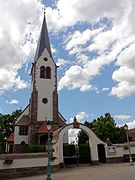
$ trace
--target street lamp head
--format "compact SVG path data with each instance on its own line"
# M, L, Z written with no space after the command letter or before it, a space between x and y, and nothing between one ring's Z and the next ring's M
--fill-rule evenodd
M51 123L48 119L47 124L47 130L50 131L51 129Z
M128 131L128 125L126 123L124 126L124 130L127 131Z

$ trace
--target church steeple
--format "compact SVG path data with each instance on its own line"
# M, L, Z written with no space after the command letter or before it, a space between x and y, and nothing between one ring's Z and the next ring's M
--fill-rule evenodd
M48 33L48 31L46 22L45 11L44 13L44 17L42 26L40 35L37 47L35 56L34 61L36 61L42 54L45 48L47 49L51 57L52 57L51 49L50 44Z

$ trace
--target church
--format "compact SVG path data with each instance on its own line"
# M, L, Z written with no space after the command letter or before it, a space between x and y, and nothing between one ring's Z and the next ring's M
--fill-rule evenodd
M58 67L53 59L50 44L48 33L46 19L45 14L44 12L44 16L41 30L34 59L32 64L31 73L31 95L29 100L29 104L27 106L23 111L19 118L16 120L14 132L14 152L19 152L24 144L29 145L45 144L47 141L47 121L50 121L52 126L51 132L51 136L52 135L54 131L66 125L66 121L59 111L58 108L58 104L57 81L57 69ZM67 139L67 135L65 135L64 140L65 142L69 141Z

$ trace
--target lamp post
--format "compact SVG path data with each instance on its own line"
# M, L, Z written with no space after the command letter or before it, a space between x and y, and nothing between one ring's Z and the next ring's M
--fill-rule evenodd
M128 131L128 127L126 123L124 126L124 129L126 133L127 140L129 152L129 161L132 166L133 164L133 162L131 152L129 140Z
M77 168L79 165L78 157L79 155L79 150L78 141L78 137L76 137L76 141L75 148L77 160Z
M52 180L51 176L51 172L50 161L50 156L51 152L50 143L51 140L50 135L51 125L50 121L47 121L47 125L48 135L48 162L47 171L47 175L46 180Z

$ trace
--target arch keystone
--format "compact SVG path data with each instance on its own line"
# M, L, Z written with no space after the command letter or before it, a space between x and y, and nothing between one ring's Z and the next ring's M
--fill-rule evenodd
M76 117L74 117L73 122L73 128L79 128L79 126L80 126L78 121L77 121Z

